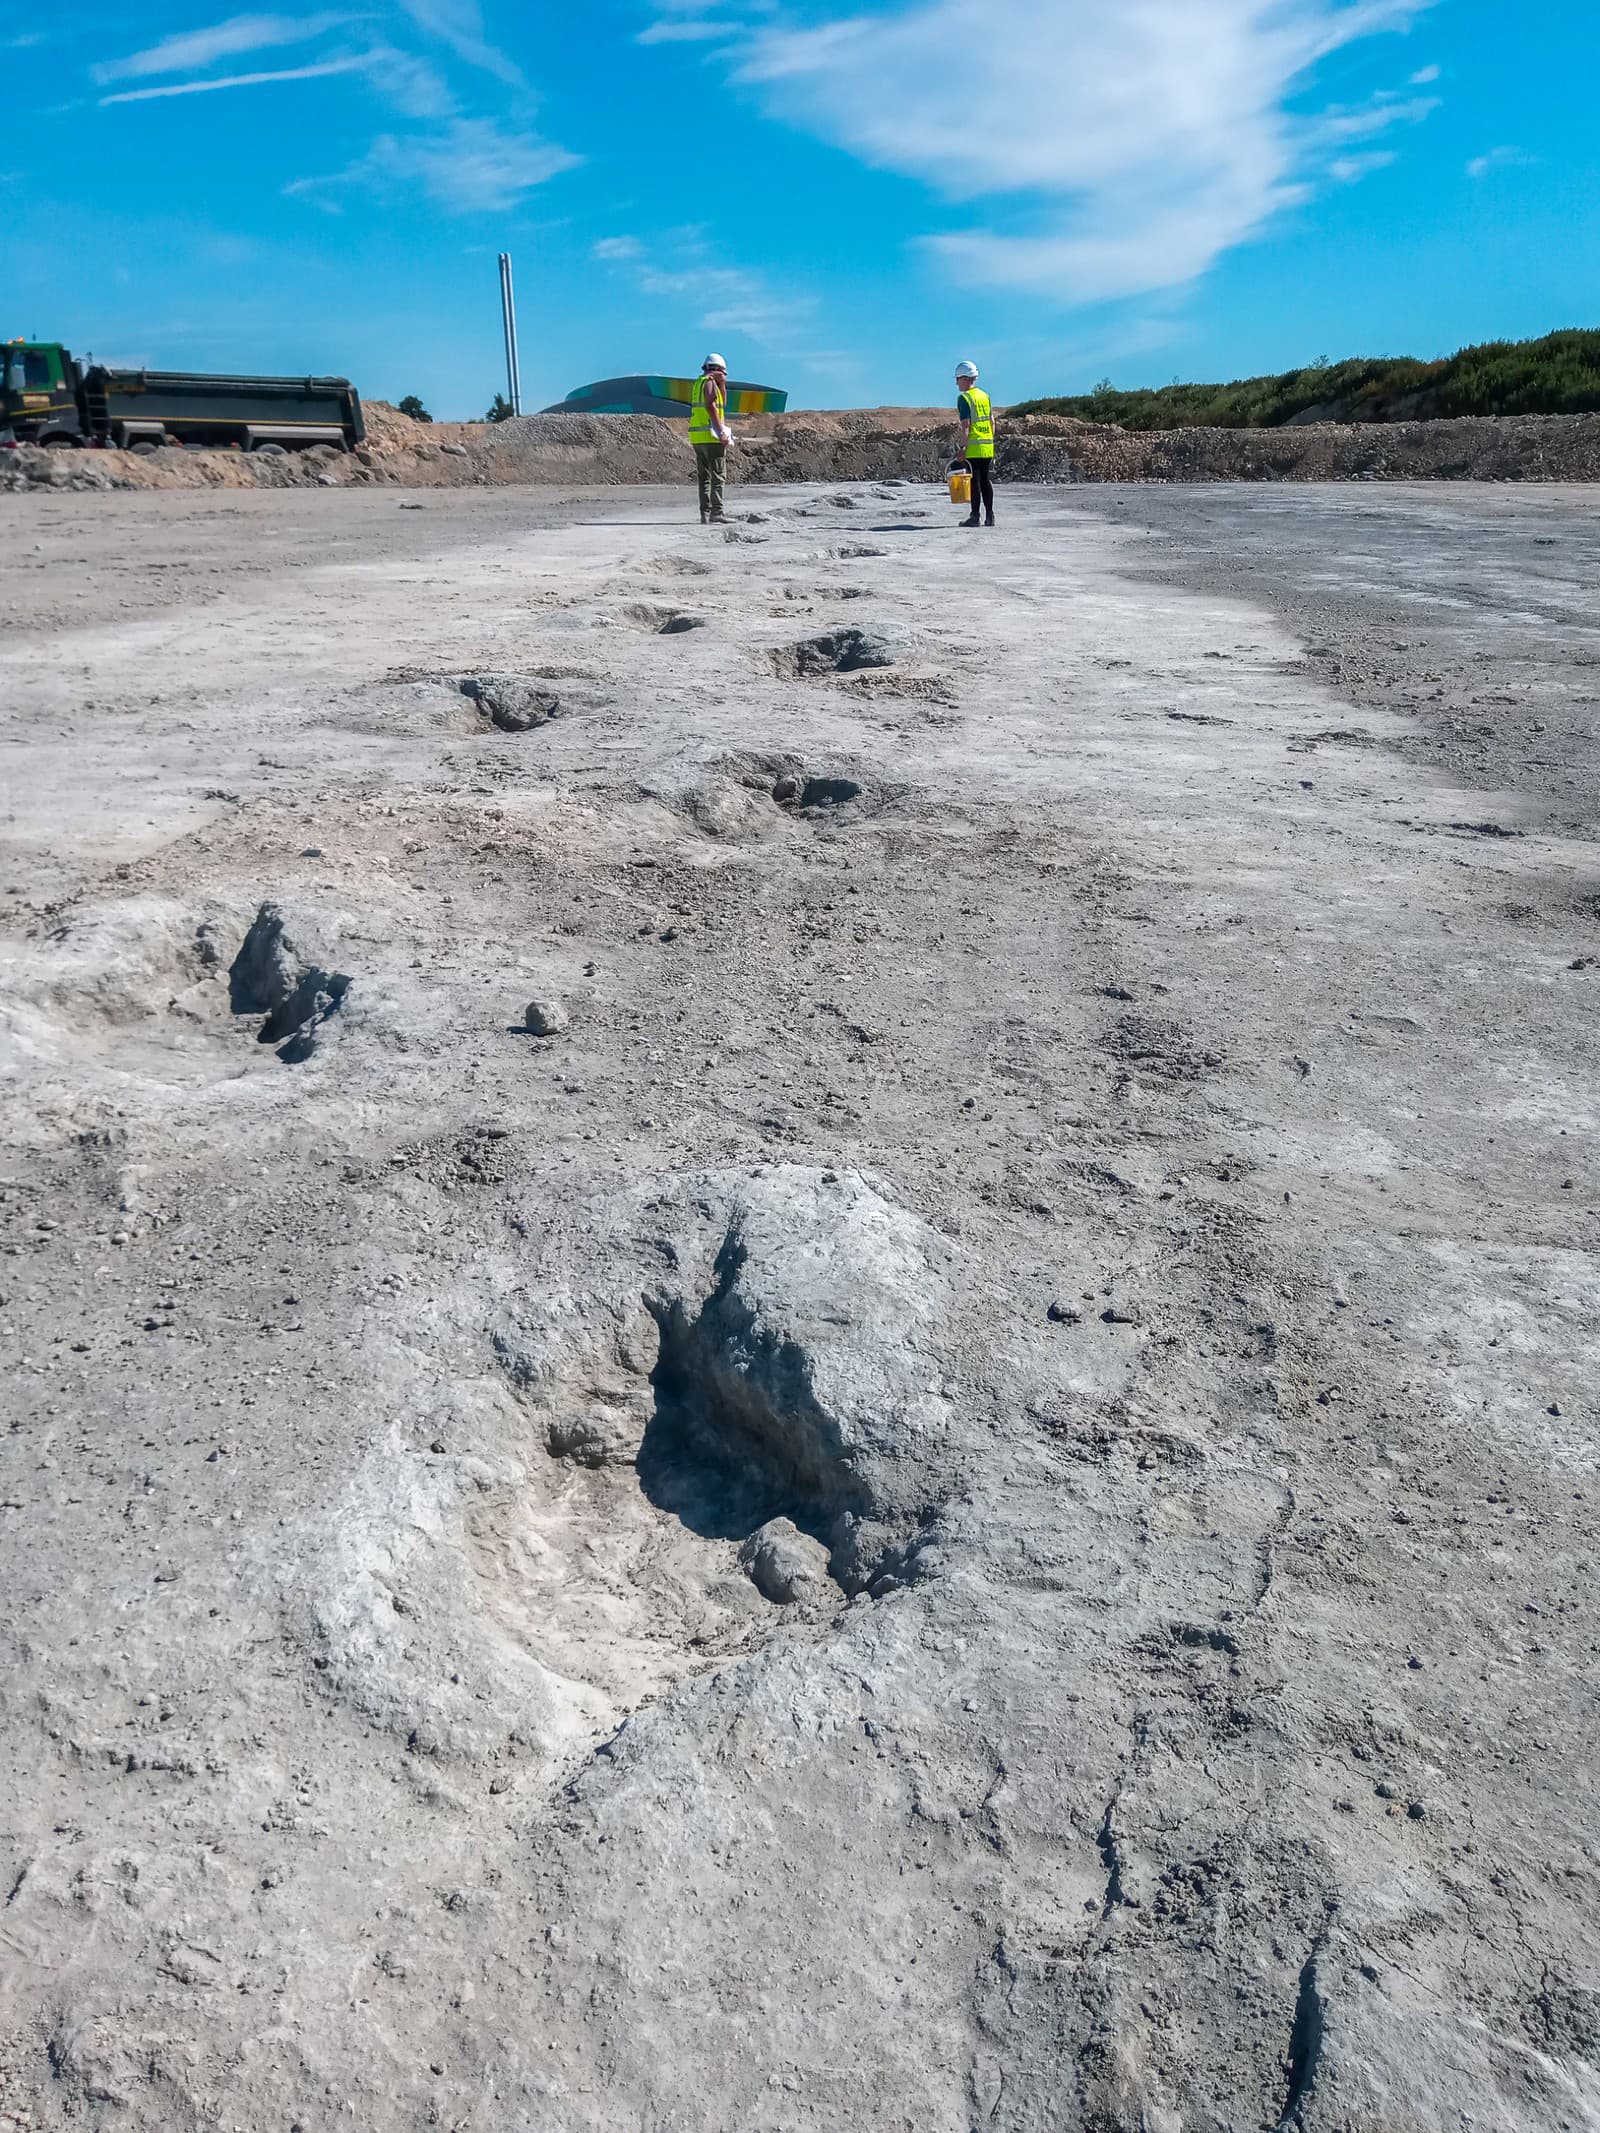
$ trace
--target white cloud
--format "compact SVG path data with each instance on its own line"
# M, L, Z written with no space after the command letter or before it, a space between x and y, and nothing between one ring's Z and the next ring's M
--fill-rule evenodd
M371 7L362 12L326 12L300 17L272 14L241 14L201 29L175 34L144 50L91 68L91 77L100 83L165 74L194 75L221 59L278 46L308 42L355 23L373 24L377 10ZM398 10L414 27L440 43L464 63L487 72L517 91L527 86L518 67L486 39L477 0L398 0ZM384 41L368 57L367 72L398 107L415 116L441 116L454 109L455 100L429 61ZM354 63L341 71L361 71Z
M642 45L669 43L706 43L731 40L744 33L746 28L744 24L714 21L708 19L690 20L660 20L639 33L635 41Z
M1431 64L1420 69L1409 76L1410 85L1417 86L1430 84L1440 79L1441 69L1438 64Z
M1319 143L1340 143L1361 138L1368 138L1398 124L1419 123L1437 108L1438 100L1433 98L1398 99L1381 95L1360 107L1333 107L1319 115L1307 128L1307 140Z
M1346 184L1357 182L1370 173L1393 164L1398 159L1394 151L1370 151L1349 156L1334 158L1327 166L1327 174L1335 183Z
M803 294L786 296L774 291L765 277L753 272L730 269L691 278L691 294L706 303L697 323L711 331L740 333L769 346L794 343L812 321L817 308L815 297Z
M98 100L103 106L271 84L301 81L366 70L369 61L363 56L351 56L284 70L259 71L240 75L198 79L114 93Z
M176 35L92 69L97 83L138 82L99 98L106 105L313 81L335 76L358 77L389 110L425 124L420 132L381 132L364 152L336 173L293 180L284 190L337 213L340 194L355 186L387 194L404 191L422 195L450 214L504 211L580 159L535 132L527 121L533 100L521 70L486 37L479 0L355 0L352 9L311 14L247 13ZM311 46L302 65L218 73L206 70L240 55L296 44ZM494 77L501 92L470 84L463 70ZM337 33L365 24L364 50ZM484 103L499 104L498 113L485 113Z
M428 135L380 135L363 156L335 175L294 180L285 191L330 205L328 196L352 185L382 193L420 190L452 215L503 211L515 207L529 191L578 164L579 158L533 134L480 118L457 118L444 130Z
M396 109L413 118L440 119L454 116L458 110L457 99L436 68L417 55L384 46L367 55L366 69L379 93Z
M779 293L758 271L700 263L676 272L646 267L637 276L643 293L668 299L685 299L695 310L695 324L710 331L736 332L767 344L792 339L811 322L817 308L815 298L806 293Z
M477 0L399 0L404 12L421 30L445 43L464 62L492 75L514 89L524 86L523 74L513 61L487 40ZM557 35L570 34L565 27Z
M239 15L209 27L173 35L139 52L90 67L91 78L99 83L171 73L192 73L221 59L265 49L309 41L352 19L342 14L326 13L300 18L277 15Z
M793 355L812 323L818 308L816 298L804 289L776 290L768 278L757 271L726 265L713 254L702 230L688 228L673 233L665 259L632 236L600 240L591 250L595 258L625 268L642 294L678 305L691 314L696 329L743 334L769 346L785 345Z
M1501 168L1531 166L1537 159L1518 148L1503 144L1470 159L1464 168L1471 179L1478 180Z
M802 28L781 25L749 35L741 44L735 78L757 90L773 113L805 126L873 165L922 180L951 201L1003 200L1003 228L952 231L931 240L937 253L973 281L1033 286L1061 299L1094 300L1183 285L1307 195L1333 154L1334 144L1419 114L1392 102L1321 121L1292 115L1288 105L1317 61L1359 39L1408 24L1428 0L1061 0L913 0L913 4Z

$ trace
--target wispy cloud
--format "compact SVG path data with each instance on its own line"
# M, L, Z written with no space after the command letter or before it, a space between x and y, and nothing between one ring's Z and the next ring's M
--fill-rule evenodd
M156 99L315 79L365 70L369 63L365 56L349 56L290 69L259 71L237 75L190 80L113 93L98 100L104 106L131 103Z
M376 90L392 106L409 118L444 119L458 115L460 101L434 65L416 55L386 45L366 54L366 70Z
M581 159L530 132L514 130L484 118L458 118L438 133L408 136L380 135L361 157L336 174L294 180L284 191L336 207L338 194L354 187L387 194L420 190L450 214L501 212L516 206L531 190L578 164Z
M1491 149L1469 160L1465 167L1466 175L1475 180L1480 180L1498 169L1516 167L1528 167L1536 163L1538 159L1513 146L1503 145Z
M1437 108L1438 98L1400 98L1381 93L1363 105L1354 107L1330 107L1311 121L1306 132L1308 142L1319 144L1340 143L1374 136L1398 125L1419 123Z
M165 74L189 74L214 64L218 60L266 49L307 42L353 19L345 14L325 13L306 17L256 14L235 16L209 27L174 35L140 51L90 67L90 77L98 83Z
M635 41L642 45L673 43L698 43L727 42L747 33L747 24L706 19L660 20L638 33Z
M1410 85L1417 86L1430 84L1439 80L1442 70L1438 64L1430 64L1412 73L1408 78Z
M1393 164L1398 159L1395 151L1369 151L1353 155L1336 157L1326 166L1328 177L1338 184L1353 184L1373 172Z
M490 74L508 86L520 89L526 80L517 64L487 39L478 0L400 0L405 13L420 30L444 43L465 63Z
M1317 62L1358 40L1409 25L1428 0L1136 0L1114 7L1067 6L1063 0L916 0L884 12L854 14L800 28L781 21L740 40L733 72L776 115L804 126L875 166L920 179L951 202L994 201L1003 211L996 226L948 230L929 239L936 254L971 281L1036 287L1064 300L1101 300L1185 285L1331 176L1338 145L1418 114L1393 103L1320 121L1291 108Z
M284 190L335 213L351 191L420 196L451 215L505 211L581 159L544 137L531 121L536 100L519 67L488 38L478 0L357 0L353 7L307 14L250 12L176 34L91 70L97 85L130 82L99 97L103 106L267 87L278 88L340 76L358 79L386 110L389 123L357 157L332 173L294 178ZM228 59L297 45L309 47L300 65L216 71ZM393 114L424 123L419 131L395 132Z
M602 239L592 247L592 257L625 270L642 294L679 305L691 314L693 325L708 332L740 333L771 348L781 346L796 355L819 310L815 296L802 289L778 289L760 271L729 265L717 257L700 228L680 230L651 248L632 235Z
M653 0L654 21L636 35L635 41L641 45L729 43L753 35L758 19L772 17L778 12L779 0ZM730 17L725 10L731 5L737 7L737 15Z

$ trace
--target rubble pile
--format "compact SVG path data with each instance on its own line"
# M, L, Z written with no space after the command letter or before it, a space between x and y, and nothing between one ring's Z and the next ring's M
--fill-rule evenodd
M543 414L492 424L419 423L381 402L368 402L366 441L351 455L321 451L280 457L171 448L152 453L24 448L0 454L0 491L389 485L405 487L544 486L680 483L693 473L684 427L649 415ZM1001 424L996 475L1011 483L1399 480L1587 481L1600 479L1600 413L1367 424L1304 424L1271 429L1202 428L1140 433L1056 416L1029 416ZM938 481L960 444L955 419L931 408L786 413L741 424L729 476L741 484L825 481Z

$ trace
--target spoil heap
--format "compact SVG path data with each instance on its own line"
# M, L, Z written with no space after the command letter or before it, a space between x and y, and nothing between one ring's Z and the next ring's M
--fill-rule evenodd
M1412 479L1583 481L1600 479L1600 414L1355 425L1328 423L1269 429L1194 429L1136 432L1046 414L1002 421L996 473L1009 483L1277 481ZM679 483L691 478L692 461L684 427L649 415L546 414L487 424L418 423L379 401L366 405L368 439L352 456L321 452L276 457L171 449L147 455L26 449L0 455L0 490L394 485L403 487L548 486ZM787 413L742 424L729 472L740 483L938 480L960 444L954 417L933 408Z

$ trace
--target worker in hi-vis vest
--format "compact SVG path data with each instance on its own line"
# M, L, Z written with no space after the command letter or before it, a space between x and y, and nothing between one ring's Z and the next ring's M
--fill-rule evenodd
M694 381L691 400L690 441L695 453L701 523L724 523L723 497L725 454L733 439L726 420L727 370L724 357L713 352L704 359L701 375Z
M971 515L961 523L964 527L994 526L993 464L995 453L995 427L992 405L988 395L977 386L978 367L968 359L957 366L958 414L963 431L964 454L971 476Z

